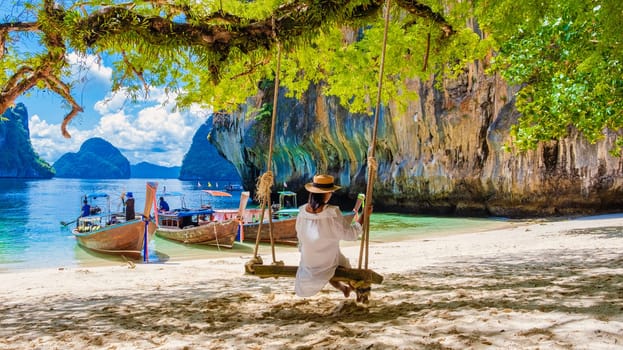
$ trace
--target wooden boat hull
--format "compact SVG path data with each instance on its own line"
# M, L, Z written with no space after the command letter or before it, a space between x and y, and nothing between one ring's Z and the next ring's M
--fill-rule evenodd
M103 227L98 230L87 232L79 232L75 229L73 233L76 238L79 245L83 247L100 253L124 255L133 259L137 259L141 257L144 245L145 231L145 222L139 219ZM151 220L147 226L148 240L151 238L157 226Z
M291 245L299 244L295 227L296 223L296 217L290 217L292 218L278 219L274 219L272 222L272 230L275 243ZM245 223L243 228L244 230L244 242L256 242L257 233L260 223ZM266 219L262 224L260 242L270 242L269 229L269 224ZM348 213L343 216L348 220L352 220L354 213Z
M220 246L232 248L238 231L238 220L223 221L225 222L215 221L195 226L183 228L161 226L156 229L155 234L164 238L177 241L188 244L204 244Z
M294 245L296 245L298 241L295 228L296 218L287 218L289 219L273 220L272 223L272 229L273 237L276 243ZM255 243L260 223L256 222L257 223L248 223L244 224L244 241ZM260 242L270 242L269 229L270 229L268 221L261 224Z

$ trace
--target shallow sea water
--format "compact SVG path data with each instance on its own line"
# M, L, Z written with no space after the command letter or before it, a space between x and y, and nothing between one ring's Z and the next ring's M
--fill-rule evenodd
M132 191L136 199L137 213L144 205L146 179L114 180L53 179L49 180L30 180L0 179L0 272L38 268L63 268L117 264L124 261L122 257L95 253L81 248L77 243L71 232L72 225L64 226L60 222L70 222L79 215L81 203L80 198L84 193L105 192L111 195L112 211L121 209L120 193ZM506 220L495 218L461 218L421 216L386 213L373 213L370 223L370 238L372 243L396 241L445 234L475 232L492 229L502 226ZM165 263L179 260L226 257L239 257L247 259L253 255L255 245L251 243L236 243L233 249L196 245L187 245L163 239L155 236L149 247L149 263ZM179 191L184 193L187 207L194 207L207 200L201 193L209 185L169 179L159 181L159 193L166 187L168 192ZM233 197L216 197L209 199L216 209L238 207L240 192L233 192ZM279 253L297 251L295 246L278 246ZM169 199L169 204L174 208L179 207L178 199ZM260 253L271 249L268 245L262 244ZM216 189L219 183L210 183L210 189ZM228 183L221 183L220 188L224 187Z

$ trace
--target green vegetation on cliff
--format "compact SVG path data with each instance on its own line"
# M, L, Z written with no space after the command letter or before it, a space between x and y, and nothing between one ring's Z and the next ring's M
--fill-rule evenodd
M559 139L567 136L572 125L591 143L602 139L606 128L617 132L623 125L623 32L620 27L623 19L623 2L616 0L597 1L577 0L544 2L530 1L503 0L495 2L495 6L483 7L477 14L483 25L493 35L500 52L493 61L493 69L500 72L508 82L522 87L517 96L517 108L523 115L512 129L516 140L515 144L521 149L534 148L540 140ZM618 138L615 153L619 153L623 140Z
M0 177L35 178L50 178L54 176L54 171L50 165L46 162L33 150L30 139L30 134L28 126L28 113L26 107L20 103L4 112L0 121Z

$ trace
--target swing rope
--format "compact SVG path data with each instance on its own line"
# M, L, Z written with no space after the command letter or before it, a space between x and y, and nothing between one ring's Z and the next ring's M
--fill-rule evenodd
M276 257L272 223L272 206L270 205L272 188L274 181L274 176L271 169L274 144L278 99L281 59L281 43L277 40L277 65L275 73L273 104L271 123L269 149L267 159L267 170L258 180L256 187L256 198L260 203L261 210L254 252L254 257L250 263L262 263L261 258L258 254L261 235L261 231L263 224L265 210L268 205L269 223L269 234L271 246L273 264L283 265L283 262L277 262ZM275 21L273 17L272 21L273 27L273 38L276 38L275 25Z
M369 216L364 214L369 213L372 202L373 185L378 168L375 157L375 147L377 140L381 95L389 21L389 14L390 0L386 0L385 11L385 24L379 73L379 81L377 95L377 101L371 143L368 150L367 166L368 170L368 179L363 212L364 220L362 241L360 249L358 269L353 269L338 267L332 279L347 282L354 288L357 294L357 301L367 303L372 283L382 283L383 277L372 270L368 270L369 242ZM254 274L262 278L271 277L291 277L296 276L297 266L285 266L282 261L276 263L275 252L275 244L272 232L272 213L271 208L269 204L269 227L273 260L272 266L263 265L261 258L258 254L261 229L265 207L270 201L271 188L273 184L273 175L271 171L273 147L277 108L281 54L281 44L277 41L278 48L277 65L275 76L275 82L271 129L268 159L268 170L258 181L256 198L261 202L260 224L256 238L254 258L245 264L246 273ZM362 266L362 261L365 261L364 270Z
M384 24L384 31L379 72L379 77L376 104L374 123L371 143L368 150L367 166L368 168L368 178L366 190L366 201L364 207L364 214L363 236L361 242L358 268L362 269L362 262L365 262L363 268L368 269L370 225L370 220L369 215L365 215L369 212L372 202L373 187L378 168L375 156L375 151L377 140L381 96L383 80L387 41L389 23L390 9L390 4L391 0L386 0Z

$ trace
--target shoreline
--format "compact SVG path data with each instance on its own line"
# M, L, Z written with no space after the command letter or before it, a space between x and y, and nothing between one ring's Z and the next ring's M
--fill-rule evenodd
M434 217L414 215L405 215L394 213L375 213L373 217L373 221L371 229L371 244L409 240L425 237L471 232L480 232L500 228L512 226L515 221L502 218L474 218ZM60 231L69 245L63 245L44 261L37 257L35 261L24 259L0 262L0 274L16 271L24 271L51 268L89 268L99 266L115 266L126 263L127 259L117 255L110 255L94 252L79 246L70 232L66 231ZM200 259L214 259L244 255L252 256L255 246L254 242L236 242L233 249L225 248L219 249L215 246L193 244L189 245L154 236L149 247L150 263L162 263ZM275 248L278 253L297 251L296 246L279 245ZM262 243L260 250L270 249L270 244ZM136 264L145 264L142 260L132 260ZM346 246L356 244L351 242L342 242ZM47 245L44 241L38 245Z
M295 297L293 279L261 279L243 274L247 256L183 260L161 263L36 270L0 273L5 283L0 292L0 349L45 348L159 349L203 348L226 349L340 348L405 349L433 348L448 349L485 348L611 349L623 347L623 214L604 215L528 223L512 223L507 227L481 232L470 232L370 244L370 267L384 276L384 283L373 286L369 305L359 305L328 286L312 298ZM277 253L277 258L289 265L298 263L298 252ZM359 244L341 248L356 267ZM266 265L271 262L270 247L262 247L260 253Z

